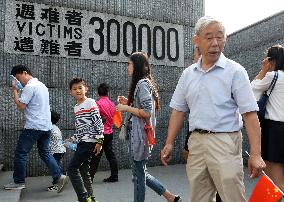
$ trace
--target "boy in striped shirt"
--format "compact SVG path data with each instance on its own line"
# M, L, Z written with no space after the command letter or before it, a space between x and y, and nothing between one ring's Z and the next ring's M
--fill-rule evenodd
M71 95L75 98L77 103L74 107L75 119L75 123L76 133L69 139L66 141L77 143L77 148L67 170L70 180L77 195L79 202L94 202L96 201L94 196L89 172L91 155L92 155L93 151L97 156L100 152L102 147L104 135L103 137L103 125L101 117L99 113L99 109L94 99L87 98L86 94L88 90L88 86L84 80L80 78L73 78L69 84Z

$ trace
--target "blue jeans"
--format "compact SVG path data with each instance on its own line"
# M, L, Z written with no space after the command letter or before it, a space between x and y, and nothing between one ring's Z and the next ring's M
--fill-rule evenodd
M57 182L61 175L62 174L60 168L57 164L56 160L54 158L50 153L49 146L50 141L51 131L44 131L29 129L24 129L20 135L18 140L17 145L15 152L14 165L14 171L13 176L15 184L16 183L25 183L26 172L26 168L28 155L34 144L37 142L37 146L39 155L41 159L42 159L49 169L50 172L53 178L53 183L57 183Z
M81 142L77 144L77 148L67 170L70 180L75 191L77 195L78 201L83 201L88 197L93 197L93 192L91 179L89 171L90 167L91 156L95 147L96 143L88 142Z
M134 202L144 202L145 200L145 189L146 185L149 187L158 194L161 195L166 191L165 187L154 177L148 173L146 166L147 160L137 161L133 160L132 171L133 175L134 191Z
M63 168L61 164L62 159L65 153L54 153L53 156L57 163L60 168L61 172L62 174L63 172Z

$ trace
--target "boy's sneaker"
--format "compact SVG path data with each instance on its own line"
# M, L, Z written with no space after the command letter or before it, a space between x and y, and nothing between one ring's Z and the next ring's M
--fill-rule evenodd
M13 182L11 183L10 183L6 185L4 185L4 189L9 190L18 190L25 189L26 188L24 183L22 183L18 184Z
M95 197L89 197L84 199L80 202L97 202L99 201L95 200ZM79 202L78 200L77 202Z
M88 199L89 201L87 202L99 202L94 198L96 197L89 197Z
M58 185L51 185L53 186L49 186L47 189L47 191L54 192L54 191L58 191Z
M57 183L58 189L57 188L57 193L60 193L65 185L66 185L69 179L69 177L65 175L61 175Z

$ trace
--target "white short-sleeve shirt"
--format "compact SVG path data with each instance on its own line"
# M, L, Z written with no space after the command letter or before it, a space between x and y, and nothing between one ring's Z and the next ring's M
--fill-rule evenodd
M25 107L24 113L26 118L26 122L24 128L27 129L32 129L37 130L48 131L52 129L51 116L49 101L49 95L48 88L41 82L36 78L31 78L28 82L24 87L20 96L19 101L22 103L26 104L26 109Z

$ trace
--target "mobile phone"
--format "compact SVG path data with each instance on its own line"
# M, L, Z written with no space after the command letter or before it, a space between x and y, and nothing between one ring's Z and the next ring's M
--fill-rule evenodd
M15 80L16 82L16 87L18 90L22 90L23 88L22 83L21 85L20 81L18 81L16 77L12 75L10 75L10 79L11 77L12 81Z
M10 77L12 80L16 80L17 81L16 77L15 77L12 75L10 75Z

